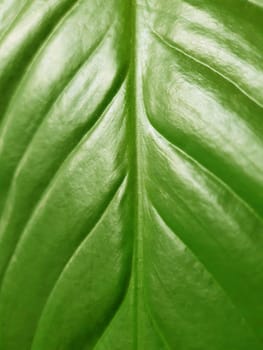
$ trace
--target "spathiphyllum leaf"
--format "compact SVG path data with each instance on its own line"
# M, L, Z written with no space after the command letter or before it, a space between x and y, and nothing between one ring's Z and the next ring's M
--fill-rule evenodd
M0 0L0 317L0 350L263 350L263 1L257 0Z

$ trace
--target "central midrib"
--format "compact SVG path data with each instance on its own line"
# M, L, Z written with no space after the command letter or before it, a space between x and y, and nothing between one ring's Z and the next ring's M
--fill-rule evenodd
M130 63L127 94L128 94L128 126L129 168L131 192L131 198L133 205L133 222L134 244L133 251L132 274L132 279L134 291L133 298L135 308L134 309L134 327L133 331L134 339L134 350L141 349L140 342L141 325L140 310L142 310L142 305L143 301L141 297L142 294L143 272L142 266L143 262L143 247L142 226L142 222L141 218L143 206L142 201L143 185L142 187L140 153L142 138L141 140L140 107L138 96L141 85L139 60L138 56L139 38L139 17L137 0L131 0L130 38Z

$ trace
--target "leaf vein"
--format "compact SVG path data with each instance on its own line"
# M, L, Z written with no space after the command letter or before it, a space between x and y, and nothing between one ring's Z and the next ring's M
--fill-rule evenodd
M29 3L27 0L25 3L17 13L14 17L10 24L3 33L1 33L0 39L0 43L2 42L11 29L15 24L18 19L19 19L26 9L29 4Z
M6 267L4 270L3 275L1 279L3 282L3 278L4 279L13 256L18 246L29 223L33 221L35 217L38 213L41 208L42 201L44 200L44 195L48 196L49 192L56 181L62 168L67 161L74 153L82 143L88 133L92 132L92 131L98 124L104 116L105 116L112 105L120 90L122 85L125 80L126 75L122 81L119 87L117 92L113 91L115 93L113 97L105 107L103 112L100 115L95 121L93 125L87 130L85 132L81 137L77 144L73 148L66 156L61 162L58 168L54 173L52 177L49 181L46 187L42 192L39 199L36 204L32 209L27 221L26 222L19 237L15 247L12 255L11 255Z
M47 307L55 292L57 287L62 279L64 274L72 263L76 257L78 253L79 252L90 237L92 233L96 230L96 228L100 223L103 219L107 212L110 206L114 200L117 194L121 188L125 183L127 176L127 174L120 182L117 189L112 193L110 198L100 213L93 226L90 230L74 250L73 252L65 264L63 268L60 272L54 283L48 296L44 304L38 320L34 337L32 343L33 344L37 334L38 330L38 325L40 324L42 316L43 316Z
M256 341L261 345L261 341L254 327L248 319L244 312L231 296L230 296L228 291L225 287L210 269L207 263L204 262L201 256L199 256L196 252L192 250L184 239L183 240L183 235L176 233L170 224L163 216L153 202L151 202L152 208L153 209L155 213L169 230L170 231L184 244L194 257L208 273L214 280L217 284L220 287L231 304L236 310L240 316L241 318L246 324L248 328L252 333Z
M229 193L230 193L243 205L251 212L256 219L263 223L263 219L247 201L243 198L229 185L221 178L215 173L213 172L196 159L192 157L190 153L185 151L184 149L170 140L152 123L143 94L143 104L145 108L145 112L148 122L154 131L160 135L165 141L172 145L175 149L186 157L190 159L196 166L200 168L222 186L227 189Z
M243 94L248 100L262 109L263 109L263 104L254 97L233 80L215 68L214 68L210 65L204 62L198 58L187 52L181 47L180 47L173 42L172 43L167 39L151 27L151 32L158 41L165 46L178 52L191 60L208 69L222 78L227 81Z
M18 91L21 84L26 78L35 62L40 55L44 49L48 44L50 39L54 34L58 28L62 25L64 20L67 16L71 14L71 13L77 6L80 0L76 0L76 2L71 4L69 8L66 8L66 12L63 13L58 22L51 30L44 39L42 43L30 60L27 65L27 66L18 83L18 84L10 98L10 102L12 98L16 98L17 91ZM8 107L3 117L0 119L3 119L3 124L2 129L4 129L4 127L7 121L5 118L8 112Z
M26 158L28 150L29 150L36 135L38 130L40 129L44 122L52 112L52 110L55 105L63 95L68 88L69 88L71 84L82 69L93 56L99 48L102 45L110 27L107 30L104 34L94 46L92 49L92 53L89 52L89 54L77 68L77 69L73 71L71 76L70 78L66 83L60 92L52 102L47 111L44 115L42 119L38 124L36 128L31 136L31 138L28 143L17 164L15 169L14 170L12 178L14 179L17 175L19 172L25 158ZM12 179L11 179L9 188L12 184ZM8 196L7 199L8 201Z

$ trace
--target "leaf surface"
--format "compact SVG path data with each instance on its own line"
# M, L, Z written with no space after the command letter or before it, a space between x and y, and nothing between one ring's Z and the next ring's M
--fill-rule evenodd
M0 350L90 350L168 350L235 350L263 350L263 13L263 3L259 0L126 0L61 0L33 1L1 0L0 5L0 319Z

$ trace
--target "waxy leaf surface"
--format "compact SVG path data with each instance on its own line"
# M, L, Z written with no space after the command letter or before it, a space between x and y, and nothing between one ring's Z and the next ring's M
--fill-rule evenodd
M263 1L257 0L0 0L0 350L263 350Z

